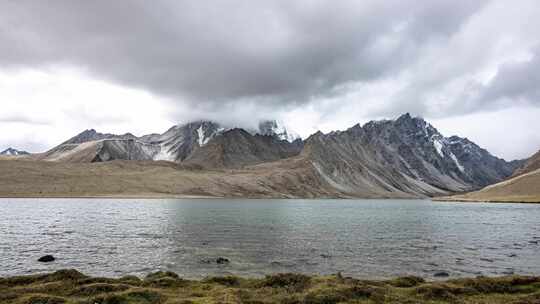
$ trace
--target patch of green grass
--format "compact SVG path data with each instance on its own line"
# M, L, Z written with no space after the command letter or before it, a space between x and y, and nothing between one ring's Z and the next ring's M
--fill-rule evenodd
M210 277L203 280L203 282L208 283L215 283L220 284L226 286L239 286L240 284L240 280L238 277L232 276L224 276L222 277Z
M96 304L157 304L165 302L165 296L158 292L150 290L142 290L132 291L128 292L120 293L97 297L95 297L89 302Z
M366 298L368 298L374 293L375 289L371 287L367 286L358 286L346 286L340 287L324 288L317 290L312 291L307 294L304 299L302 303L309 304L333 304L355 300Z
M264 278L261 283L261 286L276 288L284 288L289 291L296 292L301 291L305 289L310 285L311 279L310 277L302 274L286 273L280 273L282 274L269 275Z
M414 287L426 281L423 278L414 276L406 276L404 277L399 277L395 279L388 281L389 284L395 287L407 288Z
M62 304L67 302L67 300L63 298L59 297L44 295L33 295L23 300L22 303L27 304Z
M91 283L93 284L84 285L76 288L72 294L76 296L89 296L101 294L106 293L119 292L124 291L130 288L130 286L125 284L118 284L96 283Z

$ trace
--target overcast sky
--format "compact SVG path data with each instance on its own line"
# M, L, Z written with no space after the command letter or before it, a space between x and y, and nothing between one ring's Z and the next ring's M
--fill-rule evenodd
M471 0L379 1L359 0L207 1L168 1L0 0L0 149L10 146L36 152L45 150L87 128L104 132L144 134L164 131L174 124L200 119L212 119L223 123L249 127L261 119L278 118L305 137L318 130L325 132L345 128L374 119L393 118L405 112L426 118L445 135L468 137L498 156L508 159L527 157L540 148L540 4L537 0L493 1Z

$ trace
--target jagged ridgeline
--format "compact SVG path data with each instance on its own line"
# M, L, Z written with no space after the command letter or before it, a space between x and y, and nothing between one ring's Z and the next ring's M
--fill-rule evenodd
M286 179L310 181L312 188L320 188L327 195L366 197L411 197L440 195L477 189L500 181L508 177L521 165L521 161L508 162L494 156L466 138L444 136L423 119L405 114L394 120L372 121L362 126L356 125L344 131L338 131L325 134L318 132L304 141L277 121L260 122L258 130L247 130L236 128L225 128L212 121L198 121L172 127L163 134L153 134L137 137L129 133L120 135L98 133L94 130L87 130L46 152L35 157L41 160L64 162L102 162L116 160L170 161L204 169L235 169L246 168L276 172L287 172L271 174L270 181L281 186L287 183Z
M221 167L236 168L248 165L290 157L300 153L302 146L302 140L274 121L261 122L259 130L227 129L214 122L208 121L198 121L174 126L162 134L151 134L137 137L129 133L121 135L99 133L93 129L84 131L54 148L38 156L42 160L76 162L98 162L116 160L145 160L182 162L199 165L206 168L213 167Z

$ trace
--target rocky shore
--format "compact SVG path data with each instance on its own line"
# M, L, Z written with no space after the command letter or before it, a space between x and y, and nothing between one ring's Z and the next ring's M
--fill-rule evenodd
M89 277L75 270L61 270L53 273L0 278L0 303L12 304L59 304L63 303L94 304L111 304L134 303L142 304L175 303L290 303L324 304L341 303L496 303L515 304L540 303L540 277L511 276L492 278L482 277L431 282L418 277L402 277L384 281L375 281L359 280L338 274L330 276L308 276L300 274L280 274L270 275L263 278L244 278L233 276L211 277L198 281L184 279L172 272L160 272L152 273L143 278L132 276L113 278Z

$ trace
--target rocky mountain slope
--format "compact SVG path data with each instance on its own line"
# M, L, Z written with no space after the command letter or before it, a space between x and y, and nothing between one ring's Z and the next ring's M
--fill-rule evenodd
M345 131L333 132L328 134L316 133L306 140L304 154L318 170L322 177L339 189L347 193L368 193L372 192L411 193L430 196L476 189L501 180L511 175L520 162L507 162L493 156L467 139L454 136L446 138L424 120L405 114L395 120L389 120L369 122L363 126L357 125Z
M372 121L362 126L356 125L347 130L325 134L318 132L303 141L277 122L271 121L260 122L258 130L227 129L211 121L198 121L172 127L162 134L151 134L139 137L129 134L119 135L98 133L94 130L87 130L45 153L34 156L39 160L74 163L104 162L114 160L158 161L164 160L180 164L185 168L201 170L246 170L260 174L255 180L276 192L277 196L295 197L303 195L294 188L301 189L304 185L290 185L291 181L306 180L321 187L321 193L355 197L417 197L436 196L479 189L487 185L499 182L510 176L523 161L507 162L492 155L466 138L444 136L423 119L405 114L394 120ZM203 193L208 186L202 184L200 188ZM316 196L317 192L311 188L310 193Z
M301 152L303 142L299 139L292 143L281 139L281 136L265 135L256 134L252 135L245 130L236 128L231 130L225 131L207 144L199 148L196 153L191 154L186 160L186 164L194 164L204 168L240 168L248 165L279 160L297 155Z
M539 151L525 161L523 165L517 169L515 171L512 175L512 177L514 177L540 169L540 149Z

